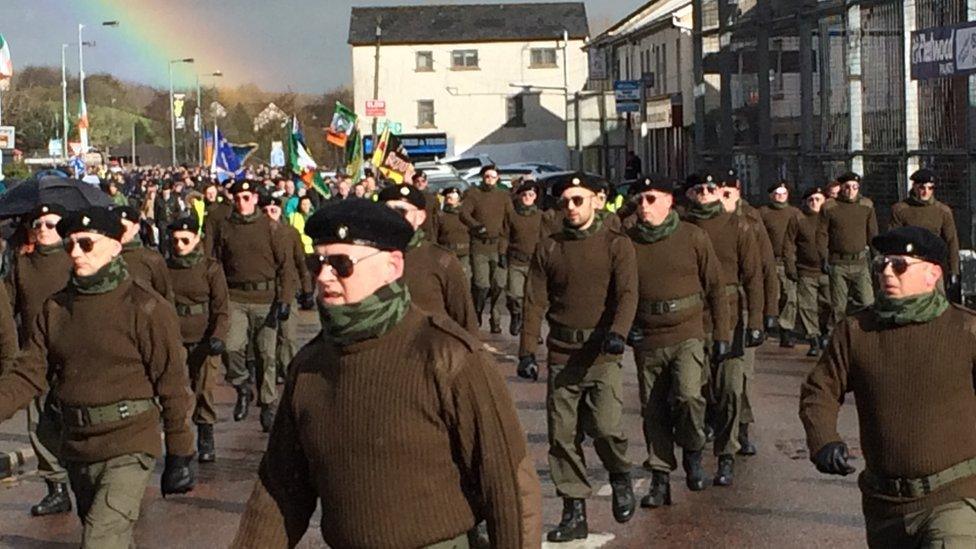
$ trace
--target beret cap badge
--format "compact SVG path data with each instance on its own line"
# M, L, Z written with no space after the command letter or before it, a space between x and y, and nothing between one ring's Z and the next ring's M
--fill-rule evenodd
M337 228L336 232L337 236L341 239L345 239L347 237L348 233L348 227L344 225L339 225Z
M84 216L81 221L83 226L85 226L86 227L90 225L91 221L89 217L88 216Z
M572 181L572 185L577 186L581 185L581 180L578 178L573 178Z
M913 250L914 249L914 245L911 243L907 243L905 247L906 253L911 253Z
M400 191L400 194L403 196L407 196L410 194L410 190L408 187L404 186L403 186Z

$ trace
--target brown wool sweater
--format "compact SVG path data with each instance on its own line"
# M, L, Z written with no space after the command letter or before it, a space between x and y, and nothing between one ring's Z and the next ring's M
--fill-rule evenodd
M836 428L839 409L848 393L852 393L856 404L864 466L878 476L892 478L920 478L939 472L976 456L976 388L974 384L976 357L976 316L972 311L953 305L939 317L927 323L890 328L879 324L870 308L845 318L837 327L828 348L801 388L800 415L806 430L808 446L811 456L828 443L842 440ZM866 511L888 515L905 514L965 498L976 498L976 477L971 475L919 499L892 498L874 493L861 481Z
M173 261L169 261L169 271L175 294L175 302L177 306L188 306L205 303L209 309L207 313L183 316L179 317L182 339L185 344L192 344L208 340L211 336L225 341L229 327L228 292L225 278L220 264L212 258L205 256L193 266L187 267L178 266Z
M44 302L52 295L65 288L69 280L72 268L72 261L66 252L61 248L43 254L38 251L29 254L16 256L13 268L7 281L7 286L14 313L19 316L20 336L21 343L26 342L35 317L39 313Z
M764 283L760 252L756 243L756 234L742 217L723 212L709 219L698 219L688 216L687 221L704 230L709 237L722 266L722 280L723 286L735 285L742 286L745 292L745 301L740 308L737 294L727 294L734 311L745 309L747 313L747 329L762 329L762 318L764 311ZM708 333L713 332L713 315L709 314L706 318L705 328ZM736 311L729 322L733 322L739 317Z
M290 302L295 291L295 287L286 267L288 259L288 246L281 241L279 233L272 231L270 221L265 215L258 215L256 219L248 223L231 216L217 227L215 241L215 255L222 264L227 282L231 301L255 304L269 304L280 299ZM271 290L252 290L240 289L239 284L271 282L272 286Z
M541 491L512 400L496 366L477 340L443 317L433 317L412 306L402 321L381 336L339 348L323 333L303 348L294 359L257 480L232 547L262 549L295 546L304 534L319 501L322 509L321 532L330 547L419 548L464 534L480 519L486 519L493 548L539 547L541 538Z
M796 261L798 273L804 276L817 276L821 274L823 257L817 242L817 234L819 223L819 212L803 211L798 221L796 239Z
M905 226L914 226L927 229L944 240L948 248L949 264L949 273L954 274L960 274L959 259L959 239L952 211L947 205L936 200L932 204L918 205L906 199L892 206L890 228Z
M739 214L746 219L759 247L763 280L764 298L764 307L763 314L771 316L779 316L779 298L780 294L779 279L776 267L776 257L772 243L759 211L744 200L740 200Z
M286 256L285 266L287 274L291 281L289 286L294 290L308 293L312 292L312 282L305 259L304 245L297 229L290 225L272 221L271 225L278 239L284 247L284 252ZM290 299L294 299L293 293Z
M102 461L125 454L143 452L160 458L160 424L165 434L166 454L188 456L194 454L194 436L188 419L194 404L185 363L185 352L174 307L143 281L126 278L118 287L106 293L93 295L79 294L70 286L47 300L37 317L29 340L14 366L0 375L0 421L6 420L48 388L48 379L52 379L50 390L63 407L103 406L121 401L157 398L162 411L152 410L119 421L84 427L65 427L61 458L66 461L88 463Z
M440 204L437 193L424 191L426 219L421 228L425 234L425 239L431 242L437 242L437 236L436 217L440 210Z
M437 245L426 241L419 246L408 250L405 255L403 279L407 286L414 304L429 313L446 315L475 336L479 331L468 281L459 261L451 252Z
M173 290L165 260L161 254L154 250L143 246L132 248L123 247L122 256L125 261L128 270L131 277L145 281L162 296L171 302L173 301Z
M845 260L829 258L831 254L844 254L849 255L865 252L872 238L878 234L878 226L875 211L871 202L862 198L854 203L849 203L839 200L832 201L822 207L818 229L818 244L821 254L833 263L855 263L861 260Z
M508 238L507 227L504 222L513 209L513 205L508 192L498 187L483 191L479 185L467 190L460 208L460 220L470 229L482 224L487 230L487 235L483 238L476 237L472 232L471 238L471 252L477 254L506 253Z
M511 263L517 265L528 265L539 241L542 225L542 212L537 209L530 213L523 214L513 210L507 221L509 228L509 243L507 253Z
M639 302L635 325L641 329L645 337L644 345L651 348L668 347L690 339L704 339L703 316L705 308L715 312L716 340L732 341L732 324L728 307L728 300L723 292L721 265L706 233L690 223L680 222L675 232L665 239L649 244L634 240L639 281ZM663 314L648 314L641 306L646 303L673 300L696 294L702 295L701 305ZM627 232L634 239L638 232L635 227Z
M798 208L790 206L780 209L775 209L768 205L760 208L760 214L770 240L776 260L782 264L788 273L796 273L796 236L798 229L798 223L802 215Z
M584 239L574 240L559 232L544 238L536 248L525 285L524 310L524 325L520 343L519 356L534 354L537 348L544 315L549 323L572 329L595 329L609 331L625 336L633 323L637 308L638 292L637 269L634 248L628 236L616 232L602 229Z
M453 252L458 258L466 258L470 253L470 237L468 228L461 220L458 211L453 212L439 211L434 222L437 243Z

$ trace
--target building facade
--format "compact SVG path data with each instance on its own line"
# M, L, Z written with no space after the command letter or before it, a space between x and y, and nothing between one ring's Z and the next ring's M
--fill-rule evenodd
M352 48L354 107L360 118L360 130L370 135L373 118L395 122L406 144L423 143L422 157L488 154L498 164L526 161L543 161L567 167L569 161L566 134L566 98L582 89L587 79L587 62L582 49L589 32L583 3L515 4L352 8L349 41ZM375 98L385 101L385 116L367 116L367 101Z

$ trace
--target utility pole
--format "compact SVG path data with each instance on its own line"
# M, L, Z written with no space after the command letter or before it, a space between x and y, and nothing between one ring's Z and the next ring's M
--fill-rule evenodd
M382 22L381 18L377 16L375 34L376 41L375 44L374 67L374 76L373 99L378 101L379 87L379 76L378 76L380 64L380 49L382 30L381 26ZM377 117L373 117L372 126L372 145L374 152L377 145L377 126L378 122Z
M564 97L564 124L566 135L565 141L568 145L569 130L568 126L569 120L569 109L568 64L568 58L567 51L569 36L568 32L564 27L562 38L563 74L564 81L563 85ZM566 166L570 165L567 161ZM579 117L577 113L577 118Z
M68 132L68 118L67 95L66 64L66 51L69 44L61 44L61 67L62 109L62 157L67 160L68 144L67 146Z

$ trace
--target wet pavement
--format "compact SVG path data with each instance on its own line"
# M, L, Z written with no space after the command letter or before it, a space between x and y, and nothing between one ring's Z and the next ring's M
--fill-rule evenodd
M757 421L752 434L760 449L757 456L737 459L735 485L692 494L684 488L684 474L679 470L672 475L673 506L652 511L639 509L634 519L625 526L615 523L610 513L610 493L606 475L590 445L586 452L596 495L588 501L590 537L585 543L560 544L564 547L865 547L859 494L854 477L830 477L818 474L807 458L802 427L797 415L799 386L814 360L804 357L805 347L781 349L773 342L762 347L753 390L753 400ZM255 477L267 437L260 430L256 412L241 424L232 421L233 390L223 385L217 394L221 421L215 428L218 462L198 467L198 485L190 495L161 499L158 485L160 466L146 492L136 537L137 547L156 548L226 547L232 539ZM81 527L73 514L39 518L29 517L29 508L45 494L44 484L33 475L34 461L29 459L20 476L0 483L0 547L33 548L74 548L79 544ZM545 384L527 382L515 377L516 338L484 334L483 339L508 380L543 486L545 528L551 528L559 519L561 504L548 477L545 413ZM625 361L625 429L630 439L629 456L637 465L646 458L639 413L638 391L633 358L628 350ZM0 453L30 448L25 432L26 415L21 413L0 425ZM839 428L856 456L859 452L855 411L849 402L843 409ZM317 529L317 514L300 547L326 547ZM315 316L302 312L302 340L314 335ZM647 492L649 473L636 468L638 498ZM715 458L708 456L705 463L709 472L714 472Z

